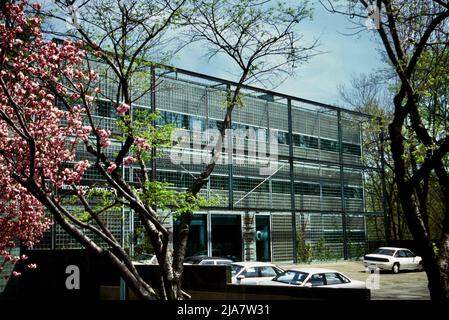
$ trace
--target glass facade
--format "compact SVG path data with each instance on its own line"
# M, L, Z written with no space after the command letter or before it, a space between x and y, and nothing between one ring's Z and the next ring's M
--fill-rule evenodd
M367 221L373 217L383 217L383 208L367 208L364 184L367 173L380 170L365 164L362 152L364 140L363 124L370 120L363 115L323 104L245 86L240 106L233 111L231 124L223 145L222 155L207 184L200 193L204 197L219 196L221 201L217 207L203 208L201 213L195 214L189 240L188 255L206 253L210 255L229 256L242 260L293 261L295 240L302 231L306 242L313 248L323 248L329 258L349 258L360 253L369 239ZM132 108L159 110L161 117L156 124L175 124L177 137L182 136L183 142L170 149L162 150L162 155L155 160L156 176L158 180L172 183L176 190L185 190L201 172L210 158L217 131L222 127L228 90L233 90L233 83L180 70L172 71L155 69L155 90L138 96ZM103 127L114 130L115 104L98 100L97 117ZM119 213L110 219L116 235L127 237L137 223L129 223L130 212ZM56 227L53 231L52 248L73 247L77 245ZM105 95L114 96L114 81L100 77L100 87ZM124 177L132 182L136 178L138 168L125 167ZM102 178L92 169L87 174L87 179L96 180ZM177 221L168 221L167 225L176 237ZM48 247L49 243L43 242L39 247Z

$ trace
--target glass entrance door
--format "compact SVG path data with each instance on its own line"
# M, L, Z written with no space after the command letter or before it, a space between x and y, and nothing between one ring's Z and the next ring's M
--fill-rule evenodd
M196 214L193 218L191 224L190 229L186 251L186 257L190 256L199 255L207 255L207 215L203 214ZM174 222L174 245L176 245L176 239L179 232L179 220Z
M215 214L211 216L211 238L212 256L227 257L238 261L242 261L242 237L241 216L239 215L226 214L226 215Z
M270 256L271 258L270 251L270 216L266 215L256 215L256 253L257 261L271 261Z

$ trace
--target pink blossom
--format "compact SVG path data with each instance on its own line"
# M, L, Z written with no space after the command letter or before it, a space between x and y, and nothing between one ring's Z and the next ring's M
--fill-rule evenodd
M129 166L127 165L131 165L136 159L135 158L131 156L128 156L124 158L123 161L124 165Z
M150 148L150 147L146 141L145 139L138 137L139 138L135 138L134 143L139 149L144 150L149 150Z
M109 141L109 136L111 135L111 131L110 130L100 129L96 129L100 139L100 146L103 148L107 148L111 143L110 139Z
M30 246L38 242L53 222L48 218L42 203L35 198L35 193L24 188L13 178L13 174L19 174L21 179L30 179L48 195L62 187L64 183L74 183L81 178L89 166L89 162L82 161L76 164L73 170L65 167L67 162L74 162L76 147L80 140L72 137L78 133L85 139L92 129L83 126L85 109L76 107L69 111L65 111L54 103L54 93L49 88L55 88L60 95L72 94L73 88L68 92L67 86L72 83L82 89L77 79L71 78L74 74L81 77L82 63L85 55L78 45L66 40L63 46L58 46L53 42L45 40L40 29L41 20L24 12L25 0L17 5L13 2L6 4L0 13L0 21L11 21L11 24L0 23L0 33L2 37L0 50L1 76L6 88L0 91L0 110L10 118L11 122L0 120L0 184L0 254L7 263L15 263L20 257L11 256L10 251L19 239L24 246ZM31 168L29 155L30 141L13 132L10 123L18 123L18 116L24 120L27 131L33 139L36 152L33 163L36 170L36 177L28 177ZM20 109L14 109L5 93L7 89ZM110 133L104 135L103 142L107 143ZM34 10L40 10L41 6L33 3ZM82 79L91 77L87 71ZM27 31L27 38L20 34ZM69 78L70 82L65 81L64 76ZM80 97L73 95L73 100ZM14 276L21 275L17 271Z
M32 6L35 10L40 11L42 8L42 4L38 3L33 3Z
M29 21L31 24L38 25L40 23L40 19L37 17L33 17L29 19Z
M87 160L83 160L79 162L74 166L74 170L81 178L87 170L91 165L91 163Z
M117 110L116 108L118 114L121 115L127 112L130 108L130 106L129 105L125 103L121 103L117 108Z
M16 271L13 271L12 274L14 277L17 277L21 275L21 273Z
M112 162L107 169L107 172L110 173L112 173L115 169L116 171L117 166L114 162Z
M37 267L37 265L35 264L29 264L26 266L30 269L36 269Z
M78 129L76 133L79 138L84 141L88 140L88 138L92 130L92 127L90 126L83 126L82 128Z
M97 72L93 71L91 71L88 76L90 81L97 81L99 79L98 74Z

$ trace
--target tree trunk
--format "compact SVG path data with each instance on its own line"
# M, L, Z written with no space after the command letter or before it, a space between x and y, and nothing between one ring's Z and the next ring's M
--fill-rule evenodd
M434 252L433 245L419 209L417 200L414 195L414 187L409 184L406 179L407 174L404 160L402 156L404 153L404 137L402 134L402 126L404 122L405 115L400 112L404 109L395 98L395 103L396 111L394 119L389 127L391 142L391 150L395 166L397 187L401 205L411 233L414 239L418 249L423 259L423 266L426 272L428 279L428 286L432 300L442 301L448 299L448 275L449 247L448 226L449 222L448 207L446 201L446 214L443 235L439 257L437 258Z

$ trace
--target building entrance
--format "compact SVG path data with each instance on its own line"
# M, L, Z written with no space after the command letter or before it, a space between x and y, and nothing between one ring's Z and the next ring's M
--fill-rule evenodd
M270 216L266 215L256 215L256 253L257 261L271 261L270 238Z
M212 256L228 257L238 261L242 261L242 237L241 216L239 215L225 214L227 215L219 214L213 214L211 217L211 238Z

